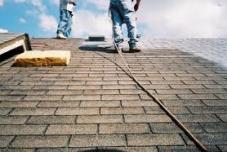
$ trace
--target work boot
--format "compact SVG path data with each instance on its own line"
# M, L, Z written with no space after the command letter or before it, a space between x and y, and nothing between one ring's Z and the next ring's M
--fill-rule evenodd
M139 48L137 44L129 44L129 52L132 53L140 52L141 50L140 46Z
M65 37L62 33L58 33L57 35L57 39L67 39L67 37Z

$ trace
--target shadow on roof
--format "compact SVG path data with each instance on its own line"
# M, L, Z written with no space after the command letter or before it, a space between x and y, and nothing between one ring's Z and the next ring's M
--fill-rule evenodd
M87 51L96 51L101 52L110 53L114 54L112 53L116 54L118 53L117 50L116 50L111 46L107 46L93 45L83 45L79 47L80 50ZM127 51L125 48L122 52L123 53L135 53L133 52Z
M109 53L117 53L117 52L113 47L112 45L106 44L84 44L78 48L81 50L86 51L95 51Z
M18 47L10 51L0 55L0 66L9 63L7 62L11 62L14 58L12 58L19 54L24 52L24 48L21 46L19 47Z
M97 47L86 46L82 46L78 48L81 50L86 51L95 51L109 53L117 53L117 51L115 49L111 48L98 47L96 46Z

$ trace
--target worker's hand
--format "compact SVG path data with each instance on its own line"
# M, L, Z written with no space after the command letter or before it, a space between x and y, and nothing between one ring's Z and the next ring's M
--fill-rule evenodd
M139 7L139 4L137 2L134 7L134 10L137 11L138 11Z
M69 4L73 4L75 7L76 3L72 0L69 0L68 2Z
M72 2L69 2L69 4L71 4L75 6L76 6L76 3Z

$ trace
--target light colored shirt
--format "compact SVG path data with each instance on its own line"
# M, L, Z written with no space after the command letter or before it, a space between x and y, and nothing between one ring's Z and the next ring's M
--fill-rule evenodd
M75 7L76 6L72 3L69 2L74 2L75 4L75 0L60 0L60 9L64 9L69 11L72 12L74 11Z

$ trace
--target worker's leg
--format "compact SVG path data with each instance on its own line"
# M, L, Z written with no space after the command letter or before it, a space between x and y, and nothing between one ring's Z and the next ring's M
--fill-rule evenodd
M72 29L72 13L69 11L67 11L67 17L68 19L66 29L65 28L65 33L66 37L69 37L71 33Z
M69 11L65 10L61 9L63 10L60 10L60 18L58 26L57 33L58 34L62 33L64 36L67 36L66 30L68 29L68 13L67 12Z
M123 42L122 24L123 23L122 19L122 15L121 17L118 6L118 5L117 1L116 3L112 3L110 7L111 17L113 25L113 34L115 43L118 43L116 44Z
M135 47L138 41L137 38L137 33L136 22L135 15L132 11L131 13L127 13L126 17L125 15L125 20L127 27L128 31L129 43L130 48Z
M130 49L137 48L137 41L138 43L137 34L136 18L136 14L135 13L133 4L131 0L122 0L122 3L123 9L121 13L123 14L124 18L124 22L126 23L128 32L129 43Z

